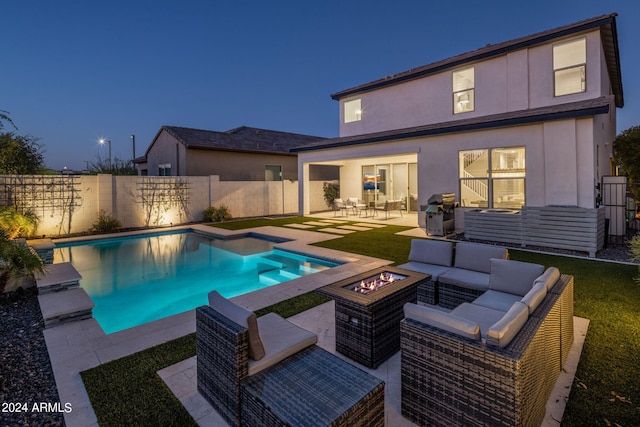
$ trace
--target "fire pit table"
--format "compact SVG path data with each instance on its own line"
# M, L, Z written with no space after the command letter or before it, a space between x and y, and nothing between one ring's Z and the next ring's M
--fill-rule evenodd
M320 288L316 292L335 300L336 350L344 355L365 366L374 369L400 349L400 321L404 318L403 305L408 302L416 303L418 285L429 280L431 276L392 267L382 267Z

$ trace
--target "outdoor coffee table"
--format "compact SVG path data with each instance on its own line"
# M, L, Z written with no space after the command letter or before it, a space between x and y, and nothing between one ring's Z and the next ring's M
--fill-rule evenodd
M241 385L241 401L242 425L289 426L384 426L384 382L340 358L315 345L293 355L275 365L249 377Z
M428 281L431 276L392 267L382 267L320 288L316 292L335 300L336 351L367 367L374 369L400 349L400 321L404 318L403 307L406 302L417 303L417 286ZM368 289L374 280L380 280L381 275L391 281L375 289Z

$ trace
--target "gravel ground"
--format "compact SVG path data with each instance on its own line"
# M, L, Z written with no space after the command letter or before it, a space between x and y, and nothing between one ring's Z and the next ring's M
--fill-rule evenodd
M33 405L42 403L56 405L59 400L43 334L43 323L35 288L8 294L0 294L0 367L0 426L64 426L64 421L62 412L34 412ZM630 262L631 256L626 245L610 245L597 254L597 259ZM528 247L527 250L535 250L575 256L585 256L585 253L547 248ZM457 235L454 240L465 240L463 235ZM20 412L17 409L24 409L26 403L26 411Z
M0 295L0 426L64 426L64 421L62 412L46 412L58 410L55 406L59 400L43 334L43 322L35 288L31 288L25 291L20 290L16 292ZM41 404L46 404L48 408L42 407L43 412L37 411Z
M519 246L493 242L476 240L474 239L466 239L462 233L448 238L453 240L462 241L470 241L501 246L521 250L535 251L565 255L583 257L589 259L603 260L623 262L634 262L631 254L626 244L608 244L607 247L601 250L597 253L595 258L589 258L588 253L576 251L552 248L545 247L527 246L525 249Z

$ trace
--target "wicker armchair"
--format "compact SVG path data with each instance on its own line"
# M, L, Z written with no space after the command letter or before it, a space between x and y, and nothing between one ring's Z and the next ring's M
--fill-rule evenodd
M197 390L231 426L274 425L309 425L310 420L323 425L363 425L380 427L384 426L384 382L368 374L316 345L317 336L272 313L256 318L254 314L226 300L214 291L210 295L210 305L196 308Z
M233 304L214 291L209 296L210 305L196 308L196 342L198 391L230 425L240 425L240 403L241 382L247 378L280 362L290 356L316 343L317 336L272 313L258 318L253 313Z
M401 323L401 361L402 415L420 425L507 425L511 426L540 425L546 412L546 403L568 354L568 350L573 342L573 276L562 275L540 305L534 311L512 341L504 348L496 347L410 319L404 319Z

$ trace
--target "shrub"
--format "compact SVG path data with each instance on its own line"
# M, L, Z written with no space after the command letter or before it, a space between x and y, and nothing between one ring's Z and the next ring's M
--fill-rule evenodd
M16 289L21 286L25 279L30 280L34 280L37 273L39 275L44 273L44 265L41 258L28 246L23 242L9 239L4 230L0 230L0 292L8 292Z
M120 221L112 216L104 210L99 211L97 222L96 220L90 229L91 232L106 233L110 233L122 227L122 225Z
M338 184L325 182L323 185L324 197L325 202L330 209L333 205L334 200L340 196L340 187Z
M11 240L21 235L26 236L33 235L37 229L39 220L35 214L29 210L23 213L18 212L15 208L8 206L0 207L0 228L5 230L7 238Z
M203 220L206 222L220 222L232 219L232 216L229 209L226 205L221 205L218 207L211 206L203 211Z

